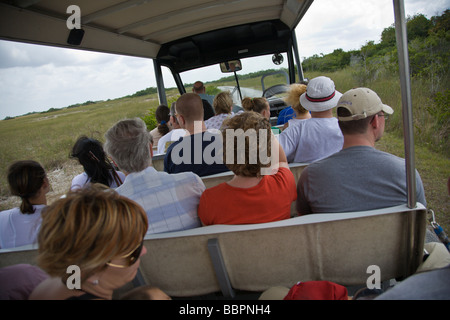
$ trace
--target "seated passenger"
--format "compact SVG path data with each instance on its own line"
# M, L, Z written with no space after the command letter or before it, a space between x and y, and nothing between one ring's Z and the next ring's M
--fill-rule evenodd
M203 113L203 120L205 121L214 116L213 102L214 96L207 94L206 93L206 88L203 83L204 82L198 81L196 81L193 86L192 91L194 93L198 95L199 95L202 100L203 108L204 112Z
M321 76L311 80L308 84L307 91L300 96L300 102L303 107L311 112L311 119L301 122L294 126L287 127L279 136L279 141L287 156L288 162L309 163L322 159L342 149L343 141L343 137L338 125L337 119L333 116L332 109L336 106L337 102L342 94L335 90L334 82L330 78Z
M261 97L251 98L247 97L242 100L242 105L245 111L253 111L261 114L262 116L270 121L270 117L271 113L270 110L270 106L266 98ZM271 127L272 132L276 135L277 135L281 133L280 129L276 127Z
M175 114L175 103L173 103L170 109L170 124L172 128L172 130L162 137L160 139L158 142L157 154L165 154L167 150L171 143L177 141L182 137L188 134L186 130L180 127L177 118Z
M121 172L115 170L113 165L109 161L103 149L103 147L100 141L85 136L81 136L77 140L72 149L70 157L78 159L79 163L83 166L84 172L74 177L71 184L71 190L75 190L84 187L90 183L100 183L106 186L113 188L120 186L125 178L125 175Z
M299 214L345 212L370 210L389 207L407 203L407 194L405 160L384 152L375 149L375 144L383 135L386 117L394 112L392 108L384 104L375 92L366 88L357 88L348 91L342 96L337 105L337 113L340 127L344 136L344 145L341 151L321 160L309 165L303 171L297 185L298 191L297 210ZM422 181L416 169L416 200L426 206L425 196Z
M295 83L290 85L290 88L287 97L285 98L285 102L292 106L296 116L293 118L288 120L283 126L283 130L287 128L288 126L302 121L311 118L311 114L301 105L300 100L301 95L306 92L307 85L303 84L299 84Z
M16 264L0 268L0 300L27 300L35 288L43 281L50 277L38 267L30 264Z
M124 183L116 189L118 193L135 201L142 206L147 214L149 225L148 234L182 230L198 227L201 225L197 215L197 209L200 197L205 188L205 186L200 178L192 172L188 172L172 175L155 170L152 166L152 151L151 136L148 132L145 123L139 118L121 120L106 132L105 150L111 157L126 176Z
M163 105L159 105L161 106L158 106L155 112L155 116L158 126L152 130L150 132L153 138L153 144L157 146L160 138L168 133L172 129L169 127L170 115L170 110L167 106Z
M205 121L205 125L207 129L220 129L224 120L235 115L231 110L233 106L233 103L231 95L228 91L226 92L222 92L217 95L214 99L213 105L215 112L215 116L212 117Z
M205 190L201 197L198 212L200 219L204 225L221 224L246 224L270 222L290 218L291 205L296 199L296 187L294 177L288 166L283 150L271 133L269 121L256 112L245 112L225 121L223 130L224 138L224 160L231 156L231 161L227 161L227 165L235 175L231 180ZM279 159L279 168L272 174L262 176L262 170L278 165L270 162L264 164L261 156L264 154L271 158L272 152L277 152ZM245 146L239 146L241 138L245 139ZM227 145L227 140L233 141L232 145ZM239 160L240 155L244 157L243 162ZM267 134L265 138L263 132Z
M50 184L46 175L45 171L39 163L29 160L19 161L14 163L9 167L7 177L11 193L16 196L20 197L22 201L20 208L15 208L0 212L0 249L12 248L35 243L41 222L41 213L47 204L47 200L46 195L50 189Z
M277 123L277 125L282 125L286 124L289 120L295 118L296 116L294 109L293 110L292 106L289 106L280 111L280 112L278 116Z
M217 130L207 130L203 117L203 110L201 100L197 94L191 93L185 93L176 101L176 115L180 126L190 133L178 141L171 144L166 153L164 160L164 171L168 173L193 172L201 177L223 172L230 170L224 165L220 154L217 154L215 146L222 146L222 134Z
M39 247L37 261L39 267L47 273L50 277L39 284L30 295L30 300L111 300L114 290L123 286L134 279L140 264L140 256L146 253L146 249L143 245L143 240L148 228L147 216L141 206L131 200L119 195L112 189L99 188L97 184L68 193L66 197L58 200L49 206L43 214L42 226L38 238Z

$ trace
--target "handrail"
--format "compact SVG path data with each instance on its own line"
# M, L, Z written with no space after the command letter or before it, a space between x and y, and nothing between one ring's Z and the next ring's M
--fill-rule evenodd
M407 202L409 208L414 208L416 201L415 161L414 138L412 114L412 107L411 88L409 62L406 24L405 19L404 0L393 0L395 20L396 39L398 49L399 71L401 89L404 139L406 173L407 185Z

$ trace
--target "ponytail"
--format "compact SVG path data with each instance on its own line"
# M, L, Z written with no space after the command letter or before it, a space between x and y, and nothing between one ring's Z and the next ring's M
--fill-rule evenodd
M167 122L163 120L158 126L158 130L159 132L162 136L168 133L170 130L167 124Z
M35 208L32 207L34 206L30 203L29 198L25 197L22 198L22 202L20 206L20 211L25 214L31 214L35 212Z
M155 112L155 117L158 123L159 123L158 128L158 132L162 135L163 135L167 134L170 130L168 126L168 122L170 121L170 109L165 105L161 105L159 106L158 106Z

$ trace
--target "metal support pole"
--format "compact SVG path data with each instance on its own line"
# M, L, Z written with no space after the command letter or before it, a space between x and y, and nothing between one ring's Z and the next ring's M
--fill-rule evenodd
M299 55L297 39L296 37L295 30L292 30L292 39L293 43L294 55L296 62L298 70L297 70L300 82L304 80L304 75L300 59Z
M393 0L395 21L396 38L398 53L399 71L401 90L404 140L407 190L407 202L409 208L414 208L416 205L416 191L415 168L414 132L413 131L411 87L408 50L407 34L404 5L404 0Z
M154 68L158 94L159 99L159 103L162 104L167 105L167 99L166 97L164 84L161 67L154 58L153 60Z

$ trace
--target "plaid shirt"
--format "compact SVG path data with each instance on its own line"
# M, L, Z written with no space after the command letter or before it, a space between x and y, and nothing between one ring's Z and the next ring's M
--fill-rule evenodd
M172 231L176 231L200 227L201 225L197 212L200 197L205 189L205 185L199 177L191 172L173 174L157 171L151 166L142 171L133 173L126 176L124 183L116 189L118 193L135 201L143 207L147 214L149 225L147 234L159 233Z

